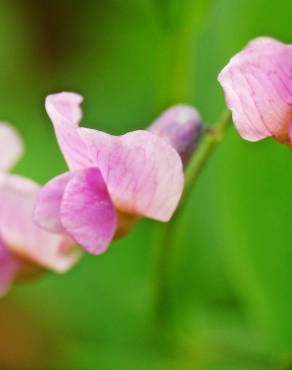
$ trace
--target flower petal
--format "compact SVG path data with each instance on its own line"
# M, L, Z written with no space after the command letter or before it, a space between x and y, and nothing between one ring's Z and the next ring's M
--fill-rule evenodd
M271 44L273 45L277 43L280 45L284 45L281 42L271 37L263 36L262 37L258 37L250 41L246 46L246 48L248 48L261 46L265 45L264 46Z
M292 46L284 44L270 38L259 38L250 43L246 48L234 56L225 68L220 72L218 79L224 90L227 104L233 114L233 120L241 136L246 139L252 141L256 141L269 136L274 136L282 141L288 140L288 131L289 125L292 119Z
M60 148L67 163L69 168L72 170L76 170L91 166L92 164L87 153L87 148L83 141L78 134L77 130L82 114L80 106L83 100L83 97L75 93L68 92L58 93L59 94L50 95L46 98L46 102L45 104L47 112L54 126L55 131Z
M79 257L80 251L74 247L72 242L69 238L49 233L35 225L32 219L34 206L39 189L39 186L31 180L18 176L12 175L0 174L0 234L3 240L10 250L18 256L59 272L65 271L73 265Z
M68 172L50 180L44 187L40 189L34 210L34 220L38 225L46 230L57 233L61 233L64 232L64 229L60 219L60 209L64 191L70 179L74 176L74 172Z
M13 282L16 276L18 270L20 266L19 262L15 259L8 249L3 240L0 237L0 297L4 295L7 291Z
M86 142L95 164L100 170L105 181L114 204L119 211L144 216L163 221L168 221L177 207L180 198L182 193L184 181L182 163L178 154L166 141L151 133L146 131L134 131L118 137L109 135L95 130L80 128L79 132Z
M1 150L0 163L0 171L8 171L18 160L22 156L23 150L23 145L19 135L15 129L11 126L5 123L0 123L0 146Z
M113 238L116 228L117 220L116 213L110 197L105 183L99 169L95 168L89 168L78 172L74 176L68 183L65 189L61 206L61 220L65 229L74 240L89 252L93 254L99 254L105 251Z

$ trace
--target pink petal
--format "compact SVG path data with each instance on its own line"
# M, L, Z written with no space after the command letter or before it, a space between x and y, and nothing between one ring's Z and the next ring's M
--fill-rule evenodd
M151 133L146 131L137 131L131 132L119 137L112 136L95 130L80 128L79 132L86 142L91 153L92 159L100 170L105 181L114 204L120 211L147 217L163 221L169 220L176 208L182 193L184 181L182 163L178 154L166 141Z
M246 48L249 48L261 46L265 46L270 45L268 44L274 45L277 43L280 45L284 45L281 42L271 37L268 37L264 36L262 37L258 37L250 41L246 46Z
M74 93L66 92L50 95L46 98L46 102L45 104L47 112L54 126L55 131L60 148L68 165L71 170L77 170L92 165L92 164L87 153L87 148L83 141L78 135L77 130L82 114L80 106L83 100L82 96Z
M15 278L18 270L20 266L19 262L15 259L8 249L3 240L0 237L0 296L3 296L7 291L9 289Z
M1 150L0 163L0 171L7 171L18 161L21 156L23 152L23 145L19 135L13 127L9 125L4 123L0 123L0 146Z
M39 186L31 180L17 176L0 174L0 234L3 240L12 252L44 267L52 269L61 272L67 270L76 262L79 257L80 253L73 245L69 238L49 233L35 225L32 219L34 206L39 189Z
M97 168L88 168L75 174L66 186L61 207L61 220L64 227L70 236L79 244L89 252L93 254L99 254L105 251L113 238L116 228L117 220L116 213L103 178L100 172Z
M227 104L233 114L233 120L241 136L246 139L252 141L256 141L269 136L274 136L283 141L287 140L289 124L292 120L292 46L284 44L270 38L259 38L250 43L247 48L235 55L224 69L220 73L218 79L224 90Z
M64 229L60 219L60 209L64 191L70 179L74 176L74 172L68 172L56 177L47 183L40 191L38 195L36 204L34 210L34 220L38 225L46 230L57 233L61 233L64 232Z

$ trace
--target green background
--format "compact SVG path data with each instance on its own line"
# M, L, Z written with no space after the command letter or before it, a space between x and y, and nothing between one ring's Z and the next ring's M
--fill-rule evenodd
M113 243L107 253L97 257L86 255L74 269L62 276L50 273L38 280L16 285L0 303L0 369L35 370L264 370L292 370L292 154L287 147L269 139L256 144L243 141L232 127L208 163L195 188L179 223L171 255L170 297L167 316L163 323L157 322L155 314L155 294L157 290L157 258L163 225L143 219L127 237ZM181 101L197 106L207 124L213 124L225 108L222 91L216 80L218 73L231 56L256 36L269 35L292 43L292 4L290 0L265 1L261 0L121 0L85 1L15 0L0 2L0 119L15 124L23 136L27 152L14 171L43 183L67 169L57 146L50 122L44 111L44 99L47 94L64 90L80 92L85 97L83 125L118 134L145 127L166 107Z

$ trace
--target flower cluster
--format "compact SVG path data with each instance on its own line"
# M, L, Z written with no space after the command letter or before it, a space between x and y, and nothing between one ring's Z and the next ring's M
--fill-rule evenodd
M20 138L13 128L6 124L0 124L0 145L2 154L0 158L0 294L4 294L14 280L32 276L47 268L61 273L70 268L80 258L81 248L92 254L100 254L106 251L113 239L125 236L139 219L145 217L164 222L169 221L178 206L184 187L184 169L195 150L202 131L201 117L194 108L184 105L174 106L164 112L145 130L138 130L119 136L114 136L94 129L79 127L82 116L81 105L83 98L76 93L65 92L48 96L45 106L54 128L58 143L68 166L68 171L52 179L42 188L32 180L8 172L21 155L23 148ZM251 142L271 136L280 142L291 145L292 137L292 46L267 37L254 40L232 58L219 75L218 79L224 91L227 104L232 113L234 123L240 135Z
M8 125L0 125L0 145L4 154L0 160L0 292L4 293L14 280L34 275L45 269L50 269L59 272L69 269L78 259L81 253L76 244L92 254L99 254L105 251L113 239L125 235L139 218L146 217L161 221L169 221L177 206L182 193L184 180L182 160L186 163L200 136L201 120L196 110L188 106L177 106L168 110L152 124L148 131L136 131L117 137L96 130L78 127L82 115L80 105L83 99L80 95L73 93L61 93L46 97L46 109L52 121L61 150L68 165L69 171L49 181L42 189L34 181L7 172L22 153L22 143L16 132Z

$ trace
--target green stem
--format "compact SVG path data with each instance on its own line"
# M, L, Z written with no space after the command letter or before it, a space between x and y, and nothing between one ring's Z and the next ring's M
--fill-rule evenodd
M207 129L200 145L193 155L186 171L186 176L184 192L181 201L180 206L170 222L165 225L162 243L160 243L160 247L157 264L157 285L156 308L156 313L157 319L160 323L164 323L168 320L170 303L170 298L169 294L170 288L170 281L171 269L173 246L176 239L177 223L185 208L188 199L198 180L199 176L217 145L222 141L232 121L230 113L226 112L218 121L215 125Z
M185 186L183 196L181 203L185 203L185 198L187 198L195 185L201 172L217 145L221 142L225 135L232 121L231 117L231 113L227 110L222 116L215 125L210 128L206 129L206 133L201 144L198 149L193 155L189 164L186 171L185 182Z

